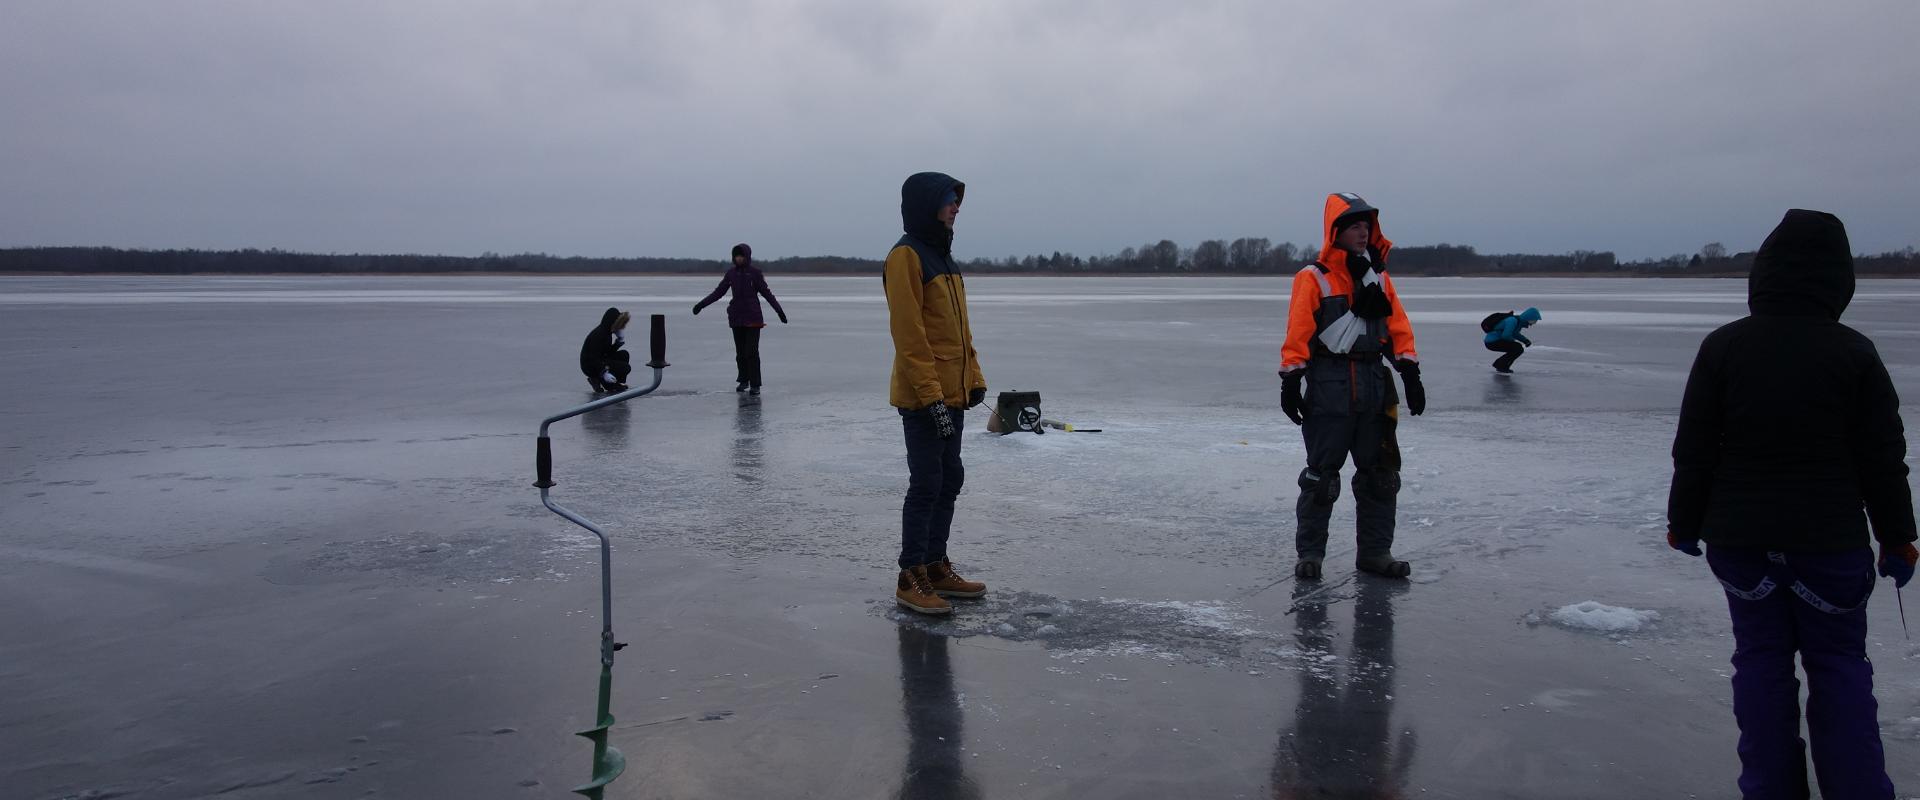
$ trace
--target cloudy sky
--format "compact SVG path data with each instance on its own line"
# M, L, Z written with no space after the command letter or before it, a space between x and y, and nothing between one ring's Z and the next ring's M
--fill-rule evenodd
M1920 245L1920 4L1909 0L1610 0L1354 3L982 0L837 2L652 2L7 0L0 10L0 246L269 247L326 252L521 253L722 257L734 241L752 241L758 255L883 255L898 231L898 184L911 171L943 170L970 184L955 250L964 257L1064 251L1093 255L1168 237L1189 247L1205 238L1313 239L1326 192L1355 191L1383 209L1383 228L1400 244L1470 243L1484 252L1614 250L1627 259L1696 251L1709 240L1751 250L1789 206L1839 213L1860 252Z

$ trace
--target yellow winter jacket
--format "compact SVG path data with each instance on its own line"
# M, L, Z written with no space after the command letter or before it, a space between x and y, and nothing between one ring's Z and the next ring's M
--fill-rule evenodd
M940 400L955 408L965 408L970 390L987 387L968 325L964 280L950 262L909 237L904 239L889 252L884 266L884 283L895 354L888 402L901 409L920 409Z

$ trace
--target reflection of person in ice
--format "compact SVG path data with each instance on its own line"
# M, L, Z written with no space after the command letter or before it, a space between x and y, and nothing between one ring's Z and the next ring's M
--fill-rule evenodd
M629 354L621 348L624 343L624 329L631 315L616 308L607 308L600 323L587 335L583 343L580 356L580 366L593 390L597 393L626 391L626 377L631 373Z
M1406 584L1361 576L1357 579L1351 649L1346 660L1345 686L1336 678L1334 665L1310 662L1301 668L1299 695L1292 726L1282 731L1277 745L1271 783L1275 798L1335 797L1346 798L1401 798L1417 744L1411 731L1397 732L1392 722L1395 662L1391 594L1405 591ZM1330 651L1333 638L1327 630L1327 597L1308 598L1319 585L1302 582L1295 589L1298 644L1309 657Z
M743 396L737 404L735 423L736 437L730 454L736 479L744 483L760 483L763 453L762 446L763 423L760 404Z
M903 624L898 627L902 707L910 740L900 788L894 796L903 800L971 800L982 796L979 787L965 773L962 751L963 718L948 658L948 639L913 625Z

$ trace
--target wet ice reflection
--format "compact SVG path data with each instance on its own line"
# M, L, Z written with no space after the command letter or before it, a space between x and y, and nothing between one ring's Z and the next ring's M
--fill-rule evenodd
M949 639L912 624L897 625L902 705L909 742L899 790L893 795L904 800L971 800L983 796L978 786L966 773L962 750L963 716L948 656Z
M1291 725L1280 729L1271 778L1274 797L1396 798L1402 796L1417 745L1410 727L1393 725L1395 656L1392 596L1407 592L1409 583L1361 575L1355 579L1351 644L1344 660L1334 651L1335 636L1326 619L1331 596L1319 582L1296 583L1294 613L1297 643L1306 658L1299 672L1299 698Z
M592 445L595 453L613 453L625 450L632 416L631 402L615 404L586 413L580 417L580 423Z
M759 398L739 393L734 418L734 436L730 452L731 464L735 478L744 484L759 484L763 479L763 422Z
M1482 400L1486 406L1512 406L1520 404L1523 399L1522 383L1511 376L1495 374L1488 378Z

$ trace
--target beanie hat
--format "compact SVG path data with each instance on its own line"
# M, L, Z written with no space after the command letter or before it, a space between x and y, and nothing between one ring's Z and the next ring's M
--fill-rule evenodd
M1335 219L1333 230L1336 235L1344 229L1358 223L1365 222L1372 225L1378 212L1371 209L1350 211Z

